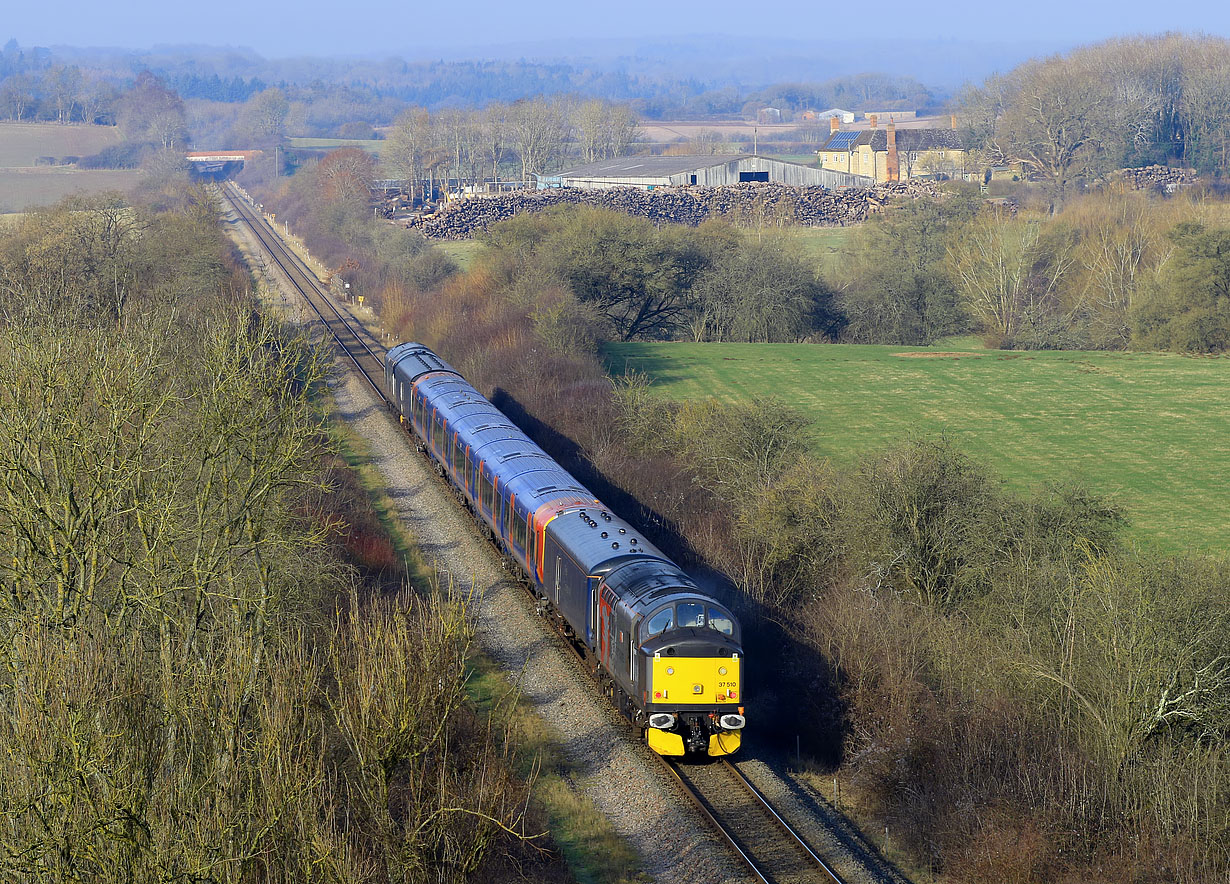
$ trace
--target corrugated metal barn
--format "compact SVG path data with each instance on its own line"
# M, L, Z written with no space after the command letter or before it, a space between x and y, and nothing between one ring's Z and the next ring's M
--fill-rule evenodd
M743 154L722 156L634 156L600 161L573 168L554 175L539 177L539 188L572 187L583 189L603 189L617 187L636 187L650 190L660 187L721 186L753 181L773 182L797 186L852 187L868 187L871 183L870 178L759 156Z

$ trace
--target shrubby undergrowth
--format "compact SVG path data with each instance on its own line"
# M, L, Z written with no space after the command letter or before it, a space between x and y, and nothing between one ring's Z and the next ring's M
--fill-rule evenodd
M466 670L474 633L471 611L446 592L404 590L405 571L366 501L332 452L313 396L328 363L308 343L256 315L244 273L221 236L208 192L189 190L164 214L106 199L31 213L0 237L0 609L0 879L51 881L467 881L500 874L511 863L557 876L536 854L526 786L511 774L503 716L480 720L466 698Z

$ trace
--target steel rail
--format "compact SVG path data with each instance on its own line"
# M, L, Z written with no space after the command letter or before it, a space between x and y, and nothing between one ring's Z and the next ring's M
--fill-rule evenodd
M362 364L360 356L347 344L334 326L334 322L340 323L373 362L383 366L383 358L369 346L355 327L332 302L314 279L311 270L292 252L287 248L279 235L270 226L264 217L247 205L244 197L235 195L232 183L226 182L221 189L223 196L268 252L271 258L318 317L336 343L383 402L390 404L381 382ZM326 304L335 318L331 321L316 303L317 298Z
M764 874L755 861L743 848L730 830L719 821L697 789L689 783L679 771L676 765L659 755L663 765L681 787L691 802L711 826L726 842L762 884L773 884L772 880Z
M683 789L689 799L719 836L728 844L762 884L775 884L774 874L763 860L759 861L741 841L736 833L719 819L719 811L711 805L704 793L682 770L678 763L665 757L658 758ZM729 759L721 759L718 763L754 800L754 806L759 807L786 837L786 841L800 851L824 876L823 880L832 884L846 884L839 874L812 849L802 836L791 827L771 803Z
M843 879L829 866L776 810L759 789L728 759L722 759L721 763L756 800L763 808L804 852L815 862L833 884L844 884Z

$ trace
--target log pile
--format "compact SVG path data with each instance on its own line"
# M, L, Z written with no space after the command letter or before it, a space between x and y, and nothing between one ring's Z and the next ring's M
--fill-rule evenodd
M517 191L491 196L472 197L449 204L434 215L410 217L405 224L432 239L468 239L497 222L525 212L541 211L560 204L579 204L610 209L656 221L694 226L716 216L741 224L777 224L822 227L843 226L862 221L896 197L935 197L939 193L930 182L906 181L866 189L834 191L821 187L798 187L769 183L752 183L718 187L667 188L650 191L626 187L598 190L567 188Z
M1157 165L1119 170L1114 175L1133 190L1154 190L1172 192L1181 187L1191 185L1196 179L1195 169L1186 169Z

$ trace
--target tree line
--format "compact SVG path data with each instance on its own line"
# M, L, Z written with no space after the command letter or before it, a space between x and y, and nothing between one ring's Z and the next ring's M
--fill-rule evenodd
M847 320L844 339L864 343L928 344L949 334L976 333L992 346L1022 349L1163 349L1184 352L1224 352L1230 344L1230 275L1223 254L1230 237L1230 214L1224 201L1196 192L1164 199L1142 192L1112 187L1070 199L1060 215L983 203L971 190L956 188L946 200L907 202L872 219L851 236L847 259L831 276Z
M1193 167L1204 173L1223 172L1230 168L1230 101L1226 87L1230 58L1230 40L1211 36L1170 35L1120 38L1048 58L1032 60L966 91L958 97L967 143L984 151L989 164L1018 163L1031 175L1046 183L1053 207L1062 203L1078 179L1097 178L1116 168L1169 163Z
M542 823L527 809L528 787L513 775L505 715L480 720L465 693L475 621L465 604L402 565L359 483L330 441L317 401L330 360L308 341L257 312L247 274L217 226L218 207L208 191L187 187L157 210L108 197L29 213L0 234L0 580L0 783L0 877L13 880L397 881L467 881L514 864L524 873L559 874L539 848Z
M481 110L449 109L432 113L422 108L408 110L399 116L381 148L381 165L395 176L417 182L442 180L460 187L466 182L507 179L510 166L515 181L532 183L535 177L556 168L566 157L585 163L622 156L631 151L638 137L637 119L626 105L594 100L532 98L510 104L494 103Z

